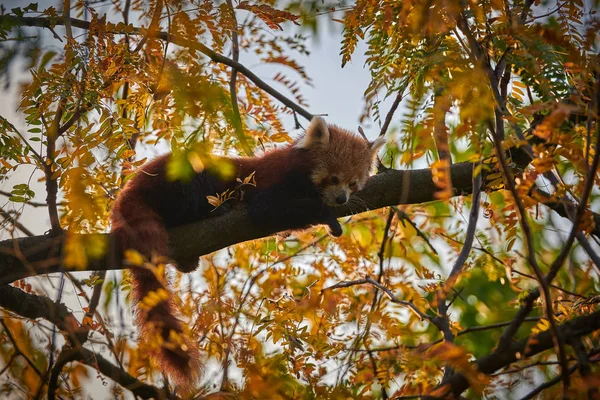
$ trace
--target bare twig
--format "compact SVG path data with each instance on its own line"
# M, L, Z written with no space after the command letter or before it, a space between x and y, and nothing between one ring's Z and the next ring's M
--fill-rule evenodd
M458 332L456 336L460 336L471 333L495 329L504 327L510 325L513 321L508 321L487 325L470 327ZM427 344L423 344L416 346L399 345L370 349L370 351L375 352L381 352L397 350L403 348L408 348L408 349L417 347L422 348L428 348L443 341L443 339L440 339L433 342ZM524 321L532 322L536 322L541 319L538 317L527 317ZM363 349L361 350L359 349L354 351L367 351Z
M0 323L3 327L6 334L9 338L14 348L16 354L20 355L27 363L36 373L41 379L44 375L35 364L31 360L20 348L18 344L4 320L4 318L0 318Z
M535 398L539 394L544 390L557 384L562 380L562 376L558 376L554 378L537 387L521 399L523 400L527 400ZM582 375L584 374L583 369L584 368L580 363L576 363L570 367L569 372L571 374L579 368ZM597 388L595 388L593 382L588 392L588 399L594 399L593 395L597 392ZM585 350L583 354L587 360L591 356L600 353L600 349L595 349L586 355Z
M560 375L552 379L537 387L526 395L520 399L523 400L527 400L535 398L539 394L546 389L552 387L560 382L565 378L561 375ZM567 371L569 375L573 373L577 370L578 364L574 364L573 366L569 367Z
M30 201L26 201L22 203L33 207L47 207L47 203L38 202ZM0 190L0 195L6 196L7 197L11 197L12 195L12 193ZM64 203L56 203L59 205L64 205Z
M144 35L136 47L133 51L134 54L140 51L146 42L149 36L154 36L155 32L159 30L160 26L160 17L162 12L163 4L163 0L157 0L155 6L153 15L150 23Z
M101 293L101 289L103 286L104 282L98 284L94 287L91 300L87 295L84 289L78 280L73 277L71 273L67 272L66 274L77 289L83 296L88 303L88 310L85 315L86 316L91 318L95 316L97 320L103 328L104 334L107 341L109 350L113 353L119 367L123 369L121 359L117 353L115 345L107 325L101 315L97 310ZM106 275L106 271L97 271L93 273L96 275L101 272L100 279L105 279Z
M452 289L461 272L470 253L475 236L480 207L480 198L482 186L481 163L474 164L473 181L473 191L472 202L465 241L460 253L451 271L449 276L436 293L438 312L438 316L434 317L435 323L441 330L445 341L450 342L454 341L454 335L450 327L450 323L448 315L448 309L450 305L446 301L447 293ZM444 379L453 373L452 367L446 366L444 370Z
M563 7L570 2L566 1L565 1L562 3L557 5L555 9L543 14L538 15L531 18L523 22L526 24L529 24L533 22L538 19L547 17L557 12Z
M383 136L386 134L395 113L399 105L404 98L404 94L407 85L403 85L400 90L398 90L396 97L390 108L390 109L386 115L385 119L380 131L379 136ZM411 80L407 79L406 81L408 82Z
M229 81L233 121L234 128L239 141L243 149L247 156L252 156L253 154L252 148L249 145L244 130L244 125L240 115L237 97L237 76L238 70L234 67L232 67L230 83ZM239 53L238 30L237 20L234 7L231 0L226 1L233 19L234 24L234 28L231 32L232 38L232 57L234 62L239 63Z
M518 211L527 249L527 260L534 272L544 301L544 308L546 316L550 323L555 340L556 351L560 361L566 390L570 381L567 371L568 365L564 347L564 340L560 335L552 310L552 301L548 285L536 260L531 229L527 220L527 214L517 192L513 177L508 165L502 144L505 135L504 130L504 116L506 112L505 101L501 94L500 84L487 56L471 31L464 13L460 13L457 23L459 28L467 38L473 54L477 62L483 66L487 73L494 96L497 102L495 110L495 117L496 123L495 127L490 123L489 128L492 133L494 145L506 186L511 193ZM532 4L531 0L527 0L521 15L522 20ZM526 314L517 316L523 319ZM503 81L503 85L508 83Z
M568 290L554 284L550 284L550 288L551 287L564 293L569 295L583 299L588 299L588 297L579 294ZM516 274L530 279L534 280L537 279L533 276L529 274L520 271L516 269L512 269L511 271Z
M438 253L425 233L423 233L407 214L395 206L390 207L393 209L398 217L398 219L404 222L405 221L411 225L416 232L417 236L421 238L428 246L433 253L437 255Z
M0 214L2 217L16 228L23 232L25 235L30 236L34 236L33 232L32 232L26 227L18 221L17 217L16 217L12 215L1 207L0 208Z
M453 285L463 268L472 247L475 236L476 228L480 210L480 201L482 186L481 163L474 164L473 183L473 187L474 191L472 197L472 201L466 235L464 243L460 253L452 268L450 273L446 281L443 286L444 293L442 297L446 298L445 295Z

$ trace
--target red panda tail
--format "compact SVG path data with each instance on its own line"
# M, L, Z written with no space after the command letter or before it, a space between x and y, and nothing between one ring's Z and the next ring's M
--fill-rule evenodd
M133 303L137 306L136 322L140 330L140 337L152 343L159 343L158 348L150 355L155 359L166 374L170 376L177 385L188 387L202 374L198 351L190 342L182 323L176 316L177 312L171 293L163 276L158 276L154 271L141 267L135 267L130 270L132 287L131 295ZM126 206L120 207L125 201L117 203L113 208L111 216L113 233L122 250L135 249L147 258L157 255L164 256L168 254L168 238L166 230L159 216L148 206L136 199L127 199Z
M135 268L131 270L132 288L132 298L137 307L136 323L140 329L140 336L145 340L161 344L152 355L166 374L171 377L174 383L180 386L187 387L195 381L201 374L201 368L198 351L190 342L183 328L182 322L176 317L176 309L172 298L172 294L156 276L154 272L139 268Z

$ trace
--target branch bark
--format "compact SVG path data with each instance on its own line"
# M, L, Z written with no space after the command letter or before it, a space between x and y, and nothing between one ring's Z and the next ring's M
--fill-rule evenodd
M524 359L554 347L552 332L548 330L536 335L532 335L519 341L514 342L505 350L497 350L476 360L475 363L479 372L489 375L503 368L520 359ZM591 314L573 319L563 324L558 327L560 334L574 338L584 336L600 329L600 310ZM461 393L468 389L470 385L466 377L460 373L456 373L446 379L432 392L423 398L429 399L434 398L442 398L452 395L456 398L459 398Z
M169 233L173 259L183 265L193 262L201 256L237 243L265 237L276 233L251 223L245 209L241 207L222 216L204 220L172 229ZM337 212L338 217L346 216L365 211L400 204L417 204L436 200L434 195L437 190L432 180L431 169L420 169L407 171L387 170L371 178L364 189L356 195L361 200L353 203L352 208L341 206ZM0 286L26 277L62 271L62 239L45 236L13 239L0 242L0 276ZM459 163L452 166L452 177L456 195L472 193L472 163ZM107 255L103 259L90 260L87 270L113 270L122 268L118 255L114 254L112 241L109 236L104 235L109 242ZM359 209L358 203L362 204Z
M110 378L134 394L136 398L149 399L177 399L177 396L169 395L165 390L144 383L132 376L122 369L117 367L100 355L82 347L75 349L63 349L52 371L48 391L48 399L55 399L58 386L58 381L59 375L63 367L70 362L77 361L96 369L105 376Z

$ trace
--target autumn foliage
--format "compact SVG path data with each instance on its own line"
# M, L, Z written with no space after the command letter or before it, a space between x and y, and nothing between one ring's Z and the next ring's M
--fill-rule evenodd
M10 117L4 104L0 109L0 279L0 395L15 398L126 398L130 392L141 398L351 398L493 398L600 398L600 202L599 146L600 74L597 2L521 0L451 1L404 0L312 1L114 0L102 3L65 0L54 5L35 3L2 9L0 16L0 77L19 109ZM380 152L379 174L342 213L343 236L333 239L323 227L260 239L271 232L249 233L244 239L257 239L229 246L227 238L216 238L209 254L181 246L177 257L200 259L196 271L180 274L161 259L149 260L128 252L124 266L149 269L166 283L141 302L149 310L172 289L187 337L180 340L198 347L204 374L184 387L172 385L149 356L160 346L160 336L138 340L128 297L131 289L128 270L115 267L107 215L116 193L150 157L170 150L169 179L184 180L207 167L230 173L213 155L250 155L289 143L314 114L326 114L328 110L313 109L303 90L314 82L303 64L321 29L337 28L340 68L351 62L365 63L372 77L368 87L356 88L355 96L364 99L364 110L354 121L369 128L370 138L385 134L389 144ZM233 219L244 222L243 211L230 217L221 212L185 234L189 242L200 225L207 236ZM208 200L219 209L232 193L215 193ZM252 70L257 64L270 64L271 77ZM35 211L45 220L24 222ZM242 223L228 229L244 231L251 228ZM255 184L252 174L243 184Z

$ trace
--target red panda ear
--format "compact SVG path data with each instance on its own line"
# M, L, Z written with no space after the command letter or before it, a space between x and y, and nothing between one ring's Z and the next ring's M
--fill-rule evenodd
M311 149L317 147L315 146L325 147L329 144L329 140L330 136L327 124L322 117L315 116L312 119L307 129L305 134L296 145L296 147L304 149Z
M376 155L378 150L386 143L386 138L382 136L380 136L372 142L368 143L371 150L373 156L375 156Z

